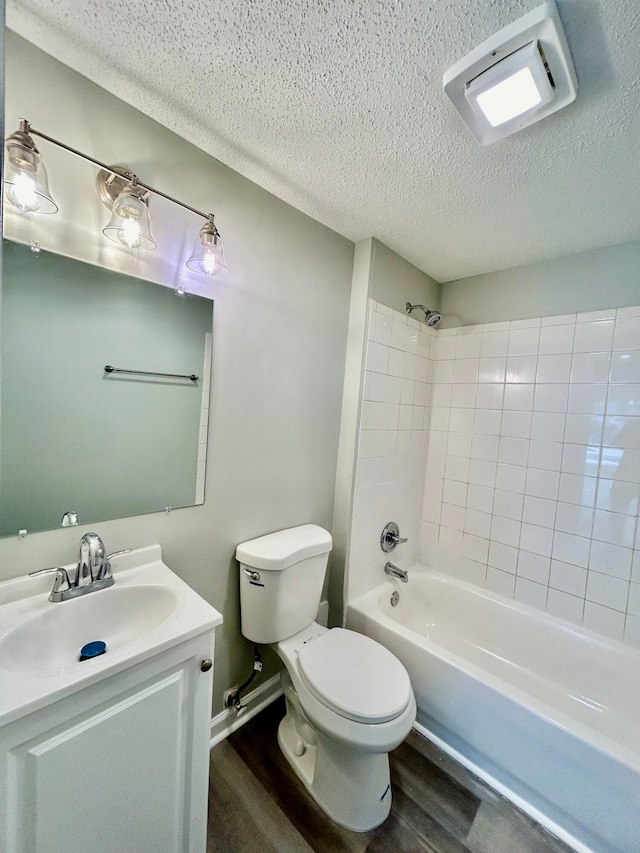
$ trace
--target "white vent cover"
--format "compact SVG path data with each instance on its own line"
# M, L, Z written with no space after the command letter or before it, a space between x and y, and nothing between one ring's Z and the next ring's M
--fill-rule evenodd
M485 145L516 132L544 118L575 100L578 84L566 39L555 3L548 1L488 39L445 73L443 81L445 91L479 143Z

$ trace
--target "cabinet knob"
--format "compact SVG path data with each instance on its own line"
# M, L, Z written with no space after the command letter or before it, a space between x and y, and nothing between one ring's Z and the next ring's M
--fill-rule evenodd
M206 659L201 662L201 663L200 667L202 672L207 672L212 668L213 664L213 663L211 659Z

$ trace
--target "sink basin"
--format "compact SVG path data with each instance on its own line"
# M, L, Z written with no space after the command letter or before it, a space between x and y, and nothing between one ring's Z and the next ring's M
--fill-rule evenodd
M92 660L79 662L79 653L82 646L94 640L101 640L107 643L107 655L140 635L157 627L169 617L176 607L177 599L173 591L165 587L149 585L117 588L117 586L54 605L49 609L23 622L0 639L0 669L24 672L61 672L70 667L91 666Z
M177 576L162 560L160 545L149 545L114 557L112 563L115 585L61 602L49 602L53 578L49 575L31 577L23 575L0 583L0 728L30 713L147 660L221 624L222 616ZM80 648L93 641L106 642L106 653L80 662ZM73 564L65 568L72 571L76 568Z

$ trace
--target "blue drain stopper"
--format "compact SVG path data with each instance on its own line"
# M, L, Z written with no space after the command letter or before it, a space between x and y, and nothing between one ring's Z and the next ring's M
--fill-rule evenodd
M79 661L91 659L106 653L106 643L103 641L92 641L81 648Z

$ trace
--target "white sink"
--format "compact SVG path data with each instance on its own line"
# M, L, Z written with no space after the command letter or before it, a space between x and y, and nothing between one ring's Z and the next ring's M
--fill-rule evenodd
M160 546L154 545L113 558L114 586L62 602L49 602L48 597L53 584L53 576L21 577L0 584L0 726L14 719L148 658L222 623L222 616L182 581L163 563ZM80 648L97 639L106 642L107 653L85 661L79 661Z
M88 594L80 598L58 603L7 632L0 640L0 669L24 672L61 672L68 668L83 665L87 667L97 662L97 658L79 662L80 649L86 644L95 640L103 640L107 646L107 654L126 646L131 640L163 623L177 606L177 595L170 589L159 586L146 585L114 587Z

